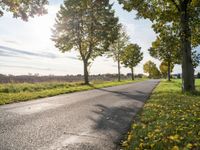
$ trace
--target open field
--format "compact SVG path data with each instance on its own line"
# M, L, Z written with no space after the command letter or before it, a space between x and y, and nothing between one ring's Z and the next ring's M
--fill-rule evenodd
M39 76L39 74L27 75L6 75L0 74L0 83L33 83L50 82L80 82L84 80L84 76L82 75L64 75L66 76L53 75ZM89 75L90 81L114 81L118 79L118 75L116 74L100 74L98 75ZM129 74L126 75L122 74L121 75L121 80L127 80L131 79L131 75ZM134 76L137 78L142 78L143 74L138 74Z
M184 94L181 93L181 80L174 80L171 82L162 81L157 87L154 91L152 95L145 105L143 109L136 119L131 127L131 129L122 145L126 149L134 149L138 150L143 149L156 149L154 150L163 149L182 150L195 149L193 150L199 149L200 145L200 93L196 93L196 95ZM200 90L200 79L196 83L198 92Z
M122 82L112 81L103 81L105 82L99 81L93 81L91 85L83 85L82 83L78 82L75 83L71 82L72 83L66 82L54 82L34 83L16 83L0 84L0 105L5 104L22 101L25 101L33 99L47 97L62 94L80 91L93 89L97 88L101 88L105 87L114 86L131 83L133 82L137 82L145 80L146 79L137 79L134 81L128 80L120 81Z

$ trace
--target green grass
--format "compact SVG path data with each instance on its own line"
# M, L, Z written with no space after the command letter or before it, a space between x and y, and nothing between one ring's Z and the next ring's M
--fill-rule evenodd
M25 101L40 98L48 97L57 95L62 94L75 92L80 91L89 90L97 88L101 88L105 87L121 85L130 83L134 82L138 82L146 79L139 79L134 81L129 80L125 80L120 82L115 81L109 82L103 81L105 82L99 81L94 81L90 86L88 85L84 85L81 83L63 83L59 82L35 83L14 83L4 84L0 84L0 105L5 104L16 102Z
M157 86L152 95L145 105L142 111L138 115L133 124L130 131L127 136L126 140L121 144L125 150L142 150L146 149L159 150L167 149L165 150L187 150L191 149L196 150L200 149L200 93L197 93L196 95L186 94L182 94L181 89L181 80L174 80L171 82L163 81ZM196 81L197 89L200 92L200 84L200 80Z

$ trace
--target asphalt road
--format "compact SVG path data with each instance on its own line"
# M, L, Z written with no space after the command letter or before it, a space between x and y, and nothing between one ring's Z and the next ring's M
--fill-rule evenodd
M79 150L115 150L119 148L118 144L128 130L137 111L141 108L151 92L158 82L158 80L149 80L142 82L119 86L93 90L62 95L25 102L0 106L0 150Z

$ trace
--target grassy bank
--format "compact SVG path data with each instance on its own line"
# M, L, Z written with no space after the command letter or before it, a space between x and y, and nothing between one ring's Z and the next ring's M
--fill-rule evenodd
M61 83L57 82L37 83L14 83L4 84L0 84L0 105L5 104L22 101L32 100L32 99L48 97L57 95L62 94L75 92L80 91L89 90L97 88L101 88L105 87L121 85L130 83L134 82L138 82L146 79L138 79L134 81L129 80L125 80L120 82L114 81L110 82L94 81L90 86L86 85L84 85L81 83Z
M196 150L200 148L200 94L197 93L196 95L184 94L181 93L181 80L173 80L172 82L168 82L164 81L159 84L146 104L140 114L138 114L137 118L133 124L130 131L127 136L127 138L122 144L124 149L137 150L149 149L160 150L164 149L168 150L187 150L191 149ZM196 83L198 92L200 90L200 79Z

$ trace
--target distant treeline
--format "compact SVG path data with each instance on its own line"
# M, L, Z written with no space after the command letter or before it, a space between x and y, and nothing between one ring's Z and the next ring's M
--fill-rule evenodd
M0 74L0 83L21 83L25 82L29 83L42 82L80 82L84 80L84 76L82 75L75 75L57 76L53 75L43 76L39 76L38 74L32 75L21 75L17 76L11 75L6 75ZM118 76L117 74L104 74L100 75L101 74L97 75L90 75L90 81L98 80L107 81L117 80ZM121 78L125 80L125 79L129 79L131 78L131 74L123 75L122 73ZM139 74L134 77L138 78L140 78L144 75L141 74Z

